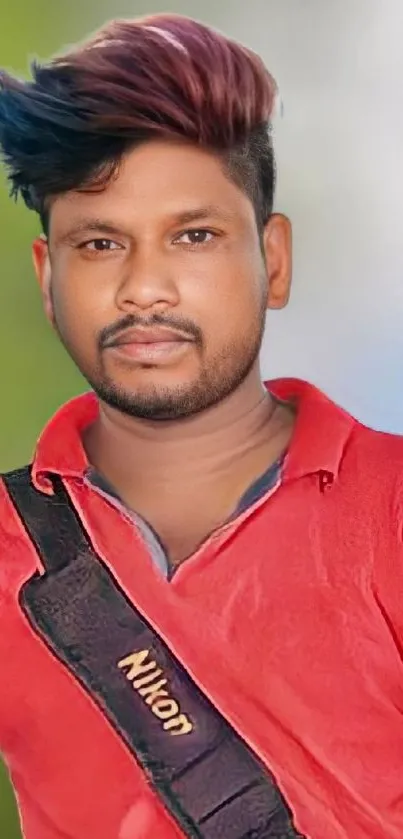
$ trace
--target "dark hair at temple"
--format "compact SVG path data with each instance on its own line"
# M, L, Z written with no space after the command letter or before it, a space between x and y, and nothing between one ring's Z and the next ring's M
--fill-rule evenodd
M157 138L177 138L195 143L220 155L230 175L253 201L259 226L264 224L272 210L275 181L275 170L270 124L276 90L275 84L260 58L251 51L203 25L187 18L171 15L158 15L140 20L117 20L105 26L91 40L44 65L32 64L32 81L22 81L0 71L0 148L8 173L12 197L21 195L27 206L39 212L45 232L48 225L49 203L52 197L70 190L103 187L116 170L123 154L140 143Z

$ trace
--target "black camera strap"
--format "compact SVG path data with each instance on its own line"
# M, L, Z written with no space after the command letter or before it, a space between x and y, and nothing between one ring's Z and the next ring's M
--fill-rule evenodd
M271 774L197 686L166 644L135 608L103 562L96 554L60 478L54 477L54 495L45 495L33 486L30 467L2 476L16 510L40 557L45 573L36 573L20 590L20 604L32 627L59 661L90 695L146 774L150 783L186 836L204 839L303 839L294 827L291 812Z

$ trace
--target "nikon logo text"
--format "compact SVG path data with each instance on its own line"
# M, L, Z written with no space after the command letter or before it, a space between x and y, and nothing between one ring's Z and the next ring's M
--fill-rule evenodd
M185 714L181 713L179 703L169 695L168 691L165 687L168 683L162 671L150 656L150 650L143 650L133 653L118 662L118 667L125 672L126 679L131 682L133 688L150 708L151 712L161 721L163 729L174 736L189 734L193 729L193 724Z

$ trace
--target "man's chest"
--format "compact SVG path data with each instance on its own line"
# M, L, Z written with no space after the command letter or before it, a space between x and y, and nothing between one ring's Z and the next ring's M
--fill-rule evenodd
M304 812L310 810L309 837L337 839L345 819L346 838L353 829L356 837L389 835L371 831L367 822L374 800L379 811L387 810L390 791L401 789L401 757L403 742L397 705L403 698L397 663L381 626L371 621L366 624L371 643L364 645L364 626L345 612L337 615L323 599L321 615L311 618L312 599L287 621L273 605L271 616L262 616L250 588L219 613L193 611L197 630L187 632L186 643L174 645L188 663L201 688L273 773L305 831ZM125 743L106 715L71 674L48 651L23 632L14 662L13 680L2 699L2 743L17 789L38 801L52 823L64 827L66 836L79 837L84 827L102 837L114 836L140 802L150 811L151 826L165 836L177 835ZM384 647L382 657L370 654L375 640ZM363 814L354 813L354 797L360 797ZM326 609L330 637L320 625ZM168 699L177 699L169 685ZM152 716L152 702L143 709ZM375 738L373 720L377 721Z

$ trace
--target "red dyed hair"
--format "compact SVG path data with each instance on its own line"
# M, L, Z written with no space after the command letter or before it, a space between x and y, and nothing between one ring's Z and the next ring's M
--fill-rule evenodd
M259 221L264 222L271 212L274 187L274 160L270 132L270 123L276 92L275 82L259 57L250 50L202 24L184 17L162 14L135 20L117 20L109 23L84 43L44 65L32 64L33 82L23 82L4 72L0 73L0 144L7 167L13 195L21 194L28 206L39 212L45 225L46 204L52 196L93 183L106 183L125 151L154 137L175 137L198 144L221 155L232 176L248 193L255 204Z

